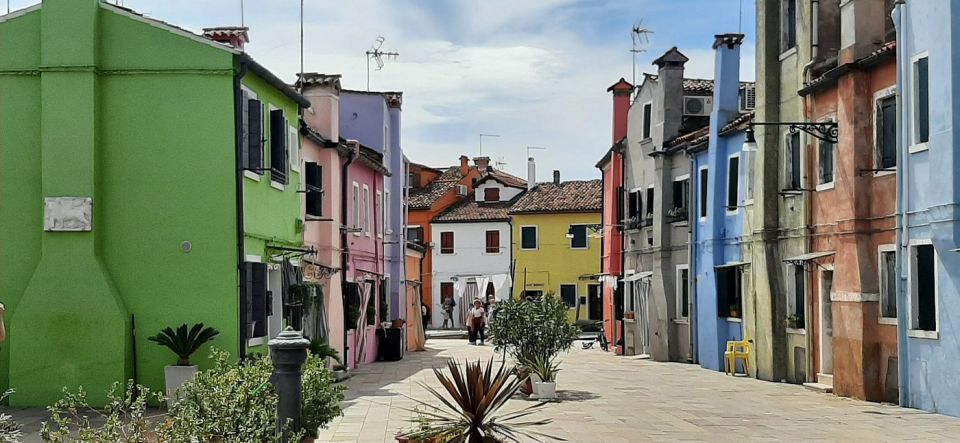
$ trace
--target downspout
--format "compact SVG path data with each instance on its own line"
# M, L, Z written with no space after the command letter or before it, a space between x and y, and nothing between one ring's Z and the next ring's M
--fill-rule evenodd
M342 305L346 307L347 268L349 251L347 227L348 178L348 169L355 158L356 153L352 148L345 164L343 164L341 172L341 220L340 227L341 249L341 291ZM348 358L347 352L350 348L347 338L348 325L345 324L346 316L344 316L343 339L344 347L342 355L346 362ZM362 305L359 309L365 309Z
M811 27L810 60L804 65L801 82L809 82L811 77L810 70L814 63L818 61L819 53L819 37L818 33L819 21L819 0L811 0ZM812 381L816 370L812 354L813 350L813 333L807 333L803 336L807 356L805 363L806 382ZM805 222L807 229L813 225L811 203L812 193L804 193L804 214ZM804 311L804 325L805 329L812 327L813 313L813 301L805 296ZM812 93L802 98L805 114L811 115L814 109L814 94ZM808 276L804 265L804 277L805 293L813 294L812 285L814 268ZM805 250L809 252L812 250L812 232L808 232L805 238ZM817 291L822 301L824 295ZM809 103L806 101L809 96Z
M691 364L698 364L697 316L696 289L696 271L695 242L697 241L696 232L696 223L692 219L694 200L695 202L693 189L688 194L688 226L688 279L687 283L688 289L688 302L690 305L690 311L688 316L690 345L691 349ZM694 156L687 150L686 152L690 162L691 179L688 181L692 184L696 169L696 165L694 160Z
M618 210L619 220L616 221L620 225L619 229L621 246L620 251L620 260L621 280L625 273L625 255L627 238L623 224L623 205L626 201L625 189L626 175L627 170L626 155L628 151L629 141L623 140L627 145L622 147L621 158L621 185L617 192L620 194L617 201L622 202ZM621 303L626 304L626 298L627 286L625 283L621 289L621 282L617 282L617 286L615 290L620 290L621 298ZM634 304L634 317L636 320L636 314L637 308ZM631 299L634 295L632 289L630 292ZM625 330L622 330L622 335L625 335ZM623 338L625 344L625 337L620 337ZM630 285L634 285L631 281Z
M896 182L897 186L896 227L898 250L895 256L895 266L897 278L897 303L900 307L897 314L898 320L897 332L898 344L898 369L899 405L910 407L910 396L907 336L908 320L904 307L908 306L905 282L906 278L903 266L903 259L908 251L909 229L907 214L909 207L909 195L907 187L909 168L903 163L907 156L903 154L907 147L905 131L899 131L898 138ZM897 0L892 15L896 31L897 82L896 93L896 128L903 128L903 106L905 90L904 86L907 70L904 65L905 39L905 26L907 11L904 0Z
M243 171L242 146L243 138L241 133L243 129L242 120L242 96L241 81L247 72L247 64L241 60L239 64L239 70L235 73L233 81L234 85L235 143L235 182L236 214L237 268L239 280L238 285L238 297L243 295L242 285L245 279L244 270L245 252L244 243L245 233L244 224ZM239 337L240 335L238 355L241 360L246 356L246 328L243 311L238 313ZM242 306L244 301L240 300L238 306Z

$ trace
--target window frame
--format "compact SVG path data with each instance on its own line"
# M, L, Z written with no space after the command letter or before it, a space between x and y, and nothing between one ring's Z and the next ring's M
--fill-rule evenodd
M823 191L835 188L837 173L837 143L831 143L818 139L817 140L817 148L816 152L817 158L817 180L816 191ZM823 181L822 164L822 158L821 156L824 145L832 145L831 153L832 157L831 166L831 179L828 183ZM818 122L825 123L830 123L834 122L834 117L818 120Z
M689 264L678 264L676 267L676 273L675 278L676 286L675 290L676 298L676 312L675 319L678 321L685 322L689 321L689 307L690 303L689 278ZM687 285L682 284L682 274L685 270L687 274ZM683 297L681 294L686 291L687 302L683 304ZM684 307L688 311L686 316L682 315Z
M295 126L288 124L288 152L290 159L290 170L294 172L301 173L301 163L302 159L299 135L299 132Z
M652 101L648 101L642 104L641 111L642 111L641 116L641 141L650 140L652 137L652 122L653 118L652 109Z
M424 244L424 231L422 225L406 225L404 228L404 232L406 239L406 241L420 244ZM411 240L409 233L411 229L419 231L419 240Z
M538 225L519 225L519 246L521 251L532 251L539 250L539 230ZM525 228L532 228L534 233L535 247L531 248L524 247L523 234Z
M897 292L896 285L892 288L887 288L885 284L887 275L884 266L884 254L894 254L894 260L896 260L897 249L895 244L878 245L878 253L877 269L879 286L878 323L892 325L897 325L900 307L897 298ZM889 297L893 297L895 313L893 317L884 316L884 308L885 300ZM898 277L896 273L896 263L893 270L895 282Z
M391 211L392 205L390 200L391 192L390 190L384 190L384 216L385 234L389 235L394 233L391 226L392 216Z
M323 182L323 164L304 158L304 170L301 176L304 186L304 214L307 219L311 217L322 217L324 212L323 205L325 201L324 197ZM319 181L316 185L310 184L308 181L309 175L308 171L311 163L318 169ZM319 201L317 203L317 213L315 214L308 211L309 206L308 201L313 197L313 193L320 193Z
M500 238L500 229L489 229L485 230L484 237L485 241L484 248L484 254L489 255L498 255L502 254ZM491 248L490 237L495 232L497 241L495 248ZM491 252L491 249L495 249L496 250Z
M780 38L779 47L781 60L793 53L795 53L799 44L798 39L799 34L797 25L798 17L798 2L795 0L782 0L780 3ZM792 37L790 34L790 26L788 14L790 2L793 4L792 31Z
M697 181L698 187L697 198L698 220L702 223L706 221L708 217L709 203L709 166L701 166L698 168ZM707 176L703 176L705 172Z
M939 254L930 239L911 239L908 245L908 283L910 304L908 307L908 337L939 340L939 330L941 325L939 303ZM914 315L918 309L917 279L915 278L916 270L916 256L915 249L920 246L928 246L933 248L933 276L935 320L936 326L933 330L926 330L918 329L918 325L919 319L915 319Z
M285 112L280 108L272 104L267 103L268 110L263 119L266 129L264 133L269 135L264 137L266 146L268 147L269 156L268 161L269 167L265 168L270 172L270 186L281 191L285 190L286 185L290 183L289 159L285 157L283 163L284 171L280 171L274 168L274 145L275 135L273 129L273 113L279 111L283 118L283 126L289 126ZM289 157L290 146L285 146L285 151L284 156ZM285 132L283 137L286 142L287 135Z
M798 328L789 328L787 329L805 330L807 325L806 305L809 303L809 298L811 285L810 279L807 273L806 265L785 264L785 273L789 274L785 280L789 285L786 295L787 299L786 304L788 316L793 315L797 315L802 320L803 326ZM802 288L798 288L798 273L802 284Z
M352 203L353 201L353 209L352 213L353 219L353 235L359 237L361 234L362 226L360 225L361 205L360 186L357 181L352 182L353 196Z
M643 213L643 218L646 218L648 214L651 218L655 217L655 205L656 201L655 192L656 186L652 184L646 187L644 198L646 202Z
M501 201L500 198L500 194L501 188L494 186L490 186L488 187L484 187L483 192L484 193L482 202L486 203L497 202ZM488 194L493 190L496 194L496 198L493 200L488 199Z
M369 186L367 184L363 184L362 201L363 232L366 237L371 237L371 224L370 219L371 213L370 209L371 203Z
M803 152L804 138L800 133L792 133L786 130L783 135L783 145L784 157L782 170L783 176L782 181L783 191L802 191L804 187L804 169L805 165ZM797 153L797 158L793 159L793 142L794 136L798 142ZM799 177L795 187L793 180L795 168L798 172ZM800 195L803 193L787 193L783 196L790 197Z
M910 136L908 152L911 154L927 150L930 135L929 108L930 103L929 99L930 85L929 81L930 77L929 52L926 50L912 56L910 60L910 73L909 86L911 93L909 131ZM918 62L922 59L927 59L927 90L928 94L927 105L927 114L928 118L927 125L927 141L923 142L918 141L919 137L918 118L919 96L918 92L919 84L917 80L918 74Z
M375 225L377 229L376 237L382 239L384 230L384 205L383 194L381 190L377 190L375 194L375 203L376 207L374 211L374 215L375 213L377 218Z
M557 295L563 302L563 291L564 287L573 287L574 297L574 302L572 306L568 306L568 310L575 309L577 308L577 301L579 297L579 286L575 283L559 283Z
M440 255L454 255L456 250L455 245L455 236L454 231L440 231L439 234L439 243L438 251ZM449 248L444 246L444 240L447 233L449 236L450 243Z
M576 239L576 234L574 234L574 237L569 239L568 245L570 250L589 250L590 243L588 225L580 223L569 224L570 229L582 227L584 231L584 247L578 247L574 246L574 242Z
M688 212L685 220L689 220L690 216L690 211L689 204L691 189L691 178L690 174L685 174L673 177L672 183L673 201L674 206L672 209L684 209ZM677 201L676 196L676 184L681 182L681 194L686 194L682 196L681 206L675 206Z
M725 214L728 216L735 215L739 212L740 194L740 173L741 169L740 154L741 153L737 152L727 157L727 174L725 198ZM737 169L737 173L735 178L732 182L731 180L732 175L730 170L734 159L736 159ZM731 197L732 197L735 204L732 210L730 205ZM732 189L731 183L735 183L735 189ZM735 195L731 195L733 191L735 191Z
M893 99L895 111L897 106L896 97L896 84L877 91L874 95L874 116L873 120L874 124L874 169L883 169L881 162L882 158L881 146L882 134L882 123L880 120L883 116L878 112L881 110L880 103L889 99ZM896 131L893 143L894 161L894 165L885 171L878 170L873 172L875 177L885 175L896 174L898 166L896 162L897 145L900 128L894 120L893 124ZM881 125L876 124L881 122Z

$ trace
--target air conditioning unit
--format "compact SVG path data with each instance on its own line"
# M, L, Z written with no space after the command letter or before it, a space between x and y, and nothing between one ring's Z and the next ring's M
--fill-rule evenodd
M683 99L683 114L686 116L709 116L712 109L712 97L708 96L685 96Z
M460 196L466 196L468 193L468 189L466 185L457 185L457 195Z
M746 86L740 89L739 94L739 108L740 112L746 112L754 110L756 105L756 93L755 86Z

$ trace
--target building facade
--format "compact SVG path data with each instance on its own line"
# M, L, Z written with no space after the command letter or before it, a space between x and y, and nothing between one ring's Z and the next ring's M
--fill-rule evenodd
M18 389L13 405L42 407L60 399L63 387L85 386L94 405L104 404L107 387L132 378L154 390L163 390L163 366L176 362L171 352L146 340L165 327L202 322L221 331L213 345L239 355L266 351L265 339L279 327L283 305L267 316L268 287L283 291L283 279L270 280L270 267L277 269L284 260L284 249L299 248L300 185L297 127L299 107L310 103L240 50L98 0L45 0L40 4L0 18L0 32L10 44L0 49L0 88L7 92L0 106L0 123L4 128L0 160L13 167L0 174L0 212L20 215L0 219L0 287L8 313L8 341L0 356L0 385ZM247 39L244 31L226 33L237 43ZM208 359L195 358L204 367Z

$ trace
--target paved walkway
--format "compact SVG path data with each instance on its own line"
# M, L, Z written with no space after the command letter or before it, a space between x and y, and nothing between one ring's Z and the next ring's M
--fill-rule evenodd
M814 392L799 386L767 382L741 377L735 378L687 364L659 363L616 356L596 350L575 349L563 357L558 380L558 393L563 400L547 406L542 413L555 421L541 430L572 442L705 441L904 441L957 441L960 435L960 419L891 406L857 401ZM398 430L406 426L415 403L406 396L427 400L429 396L417 382L425 381L438 387L430 368L444 364L446 358L490 358L493 347L473 347L460 340L430 340L426 352L408 353L403 361L372 364L355 371L355 376L345 383L349 386L342 416L321 433L319 442L390 442ZM508 404L508 410L529 406L531 402L517 399Z

